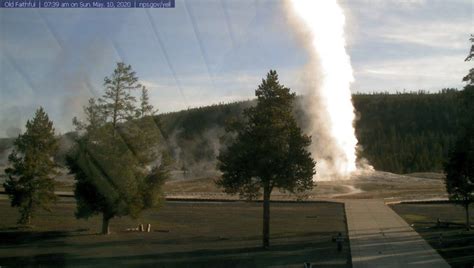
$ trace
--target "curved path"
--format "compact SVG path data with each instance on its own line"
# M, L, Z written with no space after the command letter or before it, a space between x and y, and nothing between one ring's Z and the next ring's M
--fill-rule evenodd
M352 259L353 268L367 267L450 267L446 261L416 232L399 216L390 208L384 204L383 200L346 200L345 205Z

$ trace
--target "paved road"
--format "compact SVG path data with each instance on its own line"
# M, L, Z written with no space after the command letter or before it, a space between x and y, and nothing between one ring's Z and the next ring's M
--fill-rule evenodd
M368 267L450 267L444 259L417 233L399 216L394 211L384 204L382 200L347 200L345 203L349 234L353 268Z

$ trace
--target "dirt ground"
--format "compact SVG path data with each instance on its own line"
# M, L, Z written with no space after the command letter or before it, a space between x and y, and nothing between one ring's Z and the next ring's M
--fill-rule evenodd
M348 241L344 242L343 252L337 252L336 245L331 239L340 231L346 236L346 228L343 204L337 203L271 203L271 250L261 250L261 203L235 202L166 202L159 211L148 211L140 219L116 218L111 221L112 234L108 236L97 235L100 228L100 217L94 217L87 220L78 220L74 218L75 203L73 198L62 198L51 213L40 211L34 220L32 229L16 229L15 224L18 215L16 210L11 208L6 200L0 200L0 212L2 216L0 223L0 266L28 266L32 265L65 266L103 266L107 265L169 267L238 267L289 266L302 267L304 262L308 261L321 267L350 267L350 251ZM124 231L128 228L135 227L140 223L152 225L152 231L148 233Z
M416 173L400 175L387 172L375 171L370 172L361 172L352 176L346 180L339 179L322 181L316 181L316 185L313 190L299 196L279 191L275 189L272 194L272 200L295 200L304 199L308 200L349 199L384 199L388 202L392 201L428 199L447 199L444 182L444 175L440 173ZM223 199L234 200L238 200L239 197L226 194L214 183L219 177L214 177L196 178L191 177L184 179L173 178L165 182L164 191L169 198ZM74 180L72 176L68 175L63 175L57 177L57 184L56 191L63 193L72 193L74 185ZM0 192L4 188L0 186Z
M312 191L306 193L305 198L309 200L334 199L370 199L374 198L383 199L389 201L423 199L440 199L447 198L444 184L443 175L438 173L417 173L404 175L400 175L386 172L375 171L371 172L365 172L353 175L349 180L316 181L316 185ZM222 192L222 189L218 188L214 182L217 178L203 178L199 179L175 180L168 181L165 185L165 191L168 197L189 198L201 198L238 199L238 196L230 196ZM295 200L302 197L293 195L275 190L272 194L273 200Z

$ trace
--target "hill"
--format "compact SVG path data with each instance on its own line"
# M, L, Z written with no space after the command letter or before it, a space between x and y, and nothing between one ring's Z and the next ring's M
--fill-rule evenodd
M391 94L386 93L360 94L353 95L353 101L357 116L355 124L357 137L360 145L359 157L367 159L378 170L402 174L416 172L438 172L442 171L444 160L455 139L458 115L457 108L459 91L452 89L445 89L437 93L415 92ZM173 174L174 178L199 177L212 177L217 175L216 166L216 158L223 142L230 137L225 131L226 122L233 119L240 120L244 109L255 104L255 101L245 101L226 104L220 104L157 115L154 119L162 135L160 145L168 151L173 160ZM60 165L71 143L74 133L67 133L60 138L61 149L56 158ZM0 166L4 166L13 143L13 139L0 139ZM299 107L300 96L295 104L295 115L300 122L304 122L304 113Z
M444 160L454 141L456 134L458 122L458 91L450 89L433 94L428 94L423 92L411 93L389 94L356 95L352 98L359 118L356 122L356 134L362 149L361 156L367 158L376 169L397 173L426 172L442 172Z
M453 89L446 89L437 93L415 92L391 94L386 93L364 94L353 94L353 102L356 110L357 118L355 125L360 147L359 157L366 158L378 170L396 173L427 172L438 172L442 171L444 159L454 141L457 123L457 113L458 91ZM157 116L157 121L161 122L161 129L169 147L171 154L176 161L176 168L182 170L184 177L187 172L194 173L215 171L215 158L219 151L223 139L228 138L224 131L226 122L232 118L239 119L244 108L251 106L254 102L248 101L236 103L215 105L166 114ZM295 115L301 123L304 118L297 102Z

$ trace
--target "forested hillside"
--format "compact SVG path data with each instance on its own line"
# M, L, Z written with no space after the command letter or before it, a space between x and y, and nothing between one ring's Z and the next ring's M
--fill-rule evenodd
M433 94L428 94L423 92L391 94L386 93L366 94L353 94L353 101L357 113L356 134L362 149L359 153L359 157L366 158L378 170L400 173L421 172L434 171L441 172L445 157L455 139L457 121L458 91L450 89ZM173 170L180 170L184 177L207 176L216 172L216 158L224 139L229 138L225 131L226 122L233 118L238 120L246 107L253 105L253 100L228 104L222 104L157 115L155 119L162 134L161 145L167 148L173 161ZM74 132L61 136L61 148L56 159L61 163L70 145ZM5 165L8 153L12 145L13 139L0 139L0 155L1 165ZM297 119L303 122L301 109L295 109Z
M241 116L243 110L254 103L251 101L214 105L171 113L158 115L155 120L160 126L164 140L166 141L165 145L170 153L173 160L173 165L175 170L181 170L184 176L202 176L211 175L216 173L216 158L219 152L223 139L228 138L225 131L225 127L228 121L234 119L238 120Z
M357 94L353 96L354 105L357 112L356 133L362 149L358 157L365 157L378 170L400 173L404 173L428 171L441 171L445 157L455 137L456 129L457 91L451 89L432 94L422 92L390 94L385 93L369 94ZM224 129L226 121L232 118L238 118L245 107L252 105L251 101L238 103L217 105L160 115L158 116L163 134L166 138L177 168L197 172L204 170L208 171L215 169L215 158L218 153L222 139L226 138Z
M360 155L366 158L376 169L398 173L404 173L428 171L441 172L445 158L454 141L456 133L458 92L454 90L444 90L436 94L416 93L386 94L358 95L353 96L354 105L360 119L356 123L356 135L363 150Z

